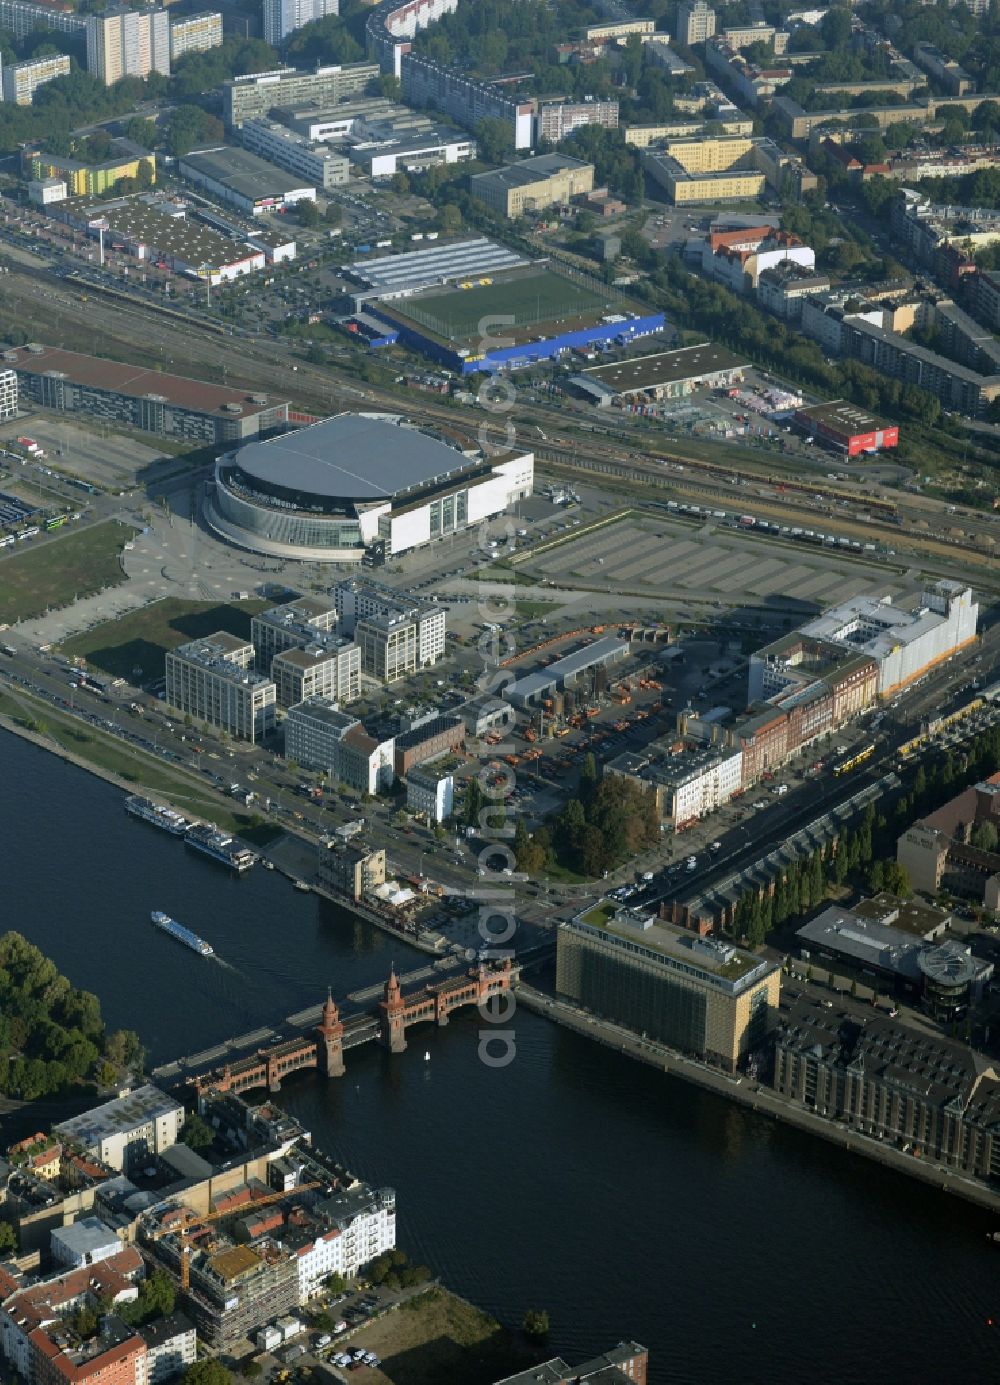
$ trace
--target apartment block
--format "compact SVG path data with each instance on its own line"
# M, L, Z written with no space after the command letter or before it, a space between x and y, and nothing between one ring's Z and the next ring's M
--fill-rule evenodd
M10 368L0 369L0 420L11 418L17 415L19 394L17 372Z
M984 417L994 399L1000 397L1000 373L980 374L922 346L909 338L853 317L843 322L843 350L846 355L862 362L880 373L917 385L940 400L944 408L975 418Z
M676 36L678 41L689 47L699 43L703 43L716 34L716 11L703 0L685 0L678 7Z
M632 909L618 907L605 899L557 928L557 991L602 1018L618 1022L631 1030L732 1071L751 1051L765 1042L777 1008L780 988L779 966L713 938L701 937Z
M0 0L0 27L17 40L25 39L38 30L58 32L80 38L86 36L87 18L76 11L70 4L56 4L32 3L28 0Z
M579 102L563 100L540 103L535 120L535 143L543 139L557 144L577 129L589 125L596 125L609 129L617 129L619 121L619 102L615 100L601 100L592 99Z
M500 119L511 126L515 149L531 148L534 131L534 102L509 95L503 87L473 80L452 69L407 51L402 57L400 67L403 95L406 104L422 109L432 107L451 117L465 128L473 130L482 118Z
M339 0L263 0L263 35L265 42L275 47L280 46L287 37L307 24L339 13Z
M284 126L265 117L257 117L245 121L242 127L242 137L245 148L289 171L302 176L305 181L319 188L327 189L347 183L350 175L350 161L344 154L323 143L314 143Z
M252 671L254 651L252 644L221 631L205 639L189 642L167 653L165 701L180 712L239 738L255 742L272 732L275 724L276 688L271 678Z
M201 12L196 14L183 16L170 23L170 61L175 62L186 53L206 51L223 43L223 21L221 12Z
M170 77L170 24L166 8L152 8L141 11L122 9L107 10L98 15L90 15L87 20L87 66L90 73L109 86L127 76L144 78L154 71Z
M3 102L19 105L31 105L37 88L54 79L69 75L71 66L70 56L63 54L55 54L5 66L2 75Z
M236 77L223 83L223 112L227 128L240 128L249 119L266 116L275 108L333 107L349 97L363 95L374 85L380 74L379 63L362 61L343 65L328 65L309 70L281 68L266 72Z
M495 211L513 220L526 212L568 203L575 197L591 192L594 186L594 165L559 153L539 156L470 177L469 188L472 195Z

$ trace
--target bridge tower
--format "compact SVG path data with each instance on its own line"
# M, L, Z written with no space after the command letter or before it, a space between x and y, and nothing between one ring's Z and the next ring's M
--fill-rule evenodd
M399 982L393 967L384 988L384 996L379 1006L380 1012L380 1041L393 1053L403 1052L406 1048L405 1027L405 1003L401 994Z
M332 993L328 988L328 995L323 1007L321 1020L315 1031L317 1038L316 1043L318 1070L330 1078L343 1076L345 1072L343 1053L343 1037L344 1027L339 1018L339 1011L332 997Z

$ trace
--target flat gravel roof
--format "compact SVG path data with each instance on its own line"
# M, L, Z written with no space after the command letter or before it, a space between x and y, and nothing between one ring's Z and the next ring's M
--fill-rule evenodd
M235 462L246 475L263 483L322 497L372 501L385 500L479 464L448 445L413 428L382 419L353 414L343 414L263 442L252 442L240 449Z

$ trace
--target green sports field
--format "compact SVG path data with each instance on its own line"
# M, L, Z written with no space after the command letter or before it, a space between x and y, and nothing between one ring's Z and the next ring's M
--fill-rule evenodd
M467 289L456 288L392 304L398 313L450 341L464 340L480 332L485 318L494 334L502 331L504 324L521 327L541 323L555 323L601 312L614 307L620 296L610 289L604 294L584 284L548 270Z

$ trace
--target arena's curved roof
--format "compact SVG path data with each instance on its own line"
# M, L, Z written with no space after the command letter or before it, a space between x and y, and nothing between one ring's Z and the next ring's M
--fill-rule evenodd
M244 474L262 484L318 497L347 498L362 502L378 502L435 482L476 463L435 437L382 418L355 414L342 414L266 441L254 441L239 449L235 461Z

